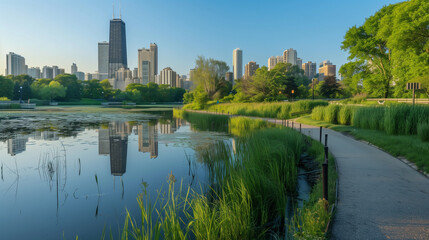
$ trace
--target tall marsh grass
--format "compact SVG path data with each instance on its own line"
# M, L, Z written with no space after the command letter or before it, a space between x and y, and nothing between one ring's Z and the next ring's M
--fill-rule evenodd
M345 105L334 105L332 104L326 107L318 107L314 108L311 116L313 120L321 120L335 124L352 125L359 128L384 131L389 134L396 135L418 135L418 126L421 125L429 124L429 106L404 104L396 104L385 106L369 106L361 107ZM423 134L423 129L420 133Z
M138 222L128 212L120 239L266 239L273 231L274 227L284 225L287 201L287 196L292 194L296 190L297 178L297 166L303 147L303 137L298 132L288 129L265 128L267 129L256 130L237 141L233 152L231 144L219 142L212 148L203 153L203 160L209 170L209 187L205 194L198 194L188 189L181 199L174 191L174 184L170 180L167 199L158 197L154 204L151 204L149 198L144 194L139 195L138 200L141 217Z
M420 123L419 125L418 123L417 129L418 135L422 141L424 141L429 142L429 123Z
M228 132L228 127L229 117L222 115L205 114L190 112L186 111L177 109L173 109L173 116L177 118L185 119L187 121L192 124L193 128L200 131L209 131Z
M195 192L188 187L175 192L173 177L170 176L169 187L165 198L159 190L158 195L153 205L145 188L137 199L140 210L140 218L134 219L128 211L120 239L265 239L275 237L282 237L286 224L286 210L288 197L295 195L297 190L298 164L302 153L305 149L312 155L317 155L316 161L320 164L323 160L323 145L306 138L298 132L287 128L275 126L263 120L256 120L242 117L230 118L229 129L236 137L234 142L218 141L210 147L199 150L199 159L208 169L208 184L201 188L201 193ZM312 193L310 199L303 210L299 212L294 223L299 224L292 226L294 234L298 237L304 233L308 237L315 237L324 236L324 229L330 216L320 212L321 204L315 200L321 198L321 185L318 184ZM174 116L198 123L211 120L220 122L224 125L224 118L210 118L206 115L175 110ZM331 177L329 193L331 200L335 198L335 177ZM330 158L330 175L335 173L333 159ZM306 147L306 141L312 141L311 147Z
M311 112L312 109L317 106L324 106L329 105L327 101L318 100L314 101L308 100L301 100L303 101L291 102L285 102L263 103L235 103L215 104L208 107L209 111L221 113L228 113L236 115L249 116L262 117L284 119L288 119L295 115Z

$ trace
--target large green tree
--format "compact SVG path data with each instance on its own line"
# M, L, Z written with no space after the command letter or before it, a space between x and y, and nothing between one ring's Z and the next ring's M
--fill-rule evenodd
M225 80L225 75L229 68L225 62L209 58L209 59L199 56L196 61L196 66L193 74L194 84L198 87L205 91L210 99L219 99L229 94L231 90L232 86L230 83Z
M387 40L386 36L380 33L380 23L382 19L392 13L393 10L396 5L390 5L385 7L384 7L375 14L367 19L363 25L359 27L355 26L349 29L346 34L343 42L341 48L348 51L350 55L349 55L348 59L356 62L365 62L371 74L367 78L368 80L363 83L365 88L372 92L373 95L380 97L388 97L391 84L393 80L391 62L391 50L387 46Z
M330 98L334 98L340 95L342 91L341 90L341 86L337 81L335 77L336 76L328 76L326 77L325 77L323 82L320 87L320 94L325 97Z
M67 101L77 99L81 99L81 93L83 89L83 86L81 82L77 79L76 75L72 74L62 74L55 77L54 80L58 82L67 89L65 96L61 97L62 99Z
M52 81L48 84L50 85L46 85L40 89L40 97L41 95L42 99L50 100L50 101L59 97L64 97L66 94L67 88L63 86L57 81Z
M263 101L274 101L299 96L299 91L302 91L307 87L303 86L300 90L297 85L308 85L309 81L303 74L303 70L296 66L294 66L289 63L279 63L270 71L264 66L256 70L255 74L251 77L239 80L236 87L237 93L233 101L243 102L246 101L254 101L258 102Z
M364 92L376 97L388 97L390 96L401 97L406 95L405 84L414 78L420 76L429 76L429 2L426 0L412 0L383 7L372 16L368 18L362 26L355 26L349 29L346 34L341 48L348 51L351 62L341 67L340 72L345 78L345 82L347 86L352 88L352 92L357 92L359 89L358 84L362 83Z
M9 99L12 99L13 95L14 88L14 84L12 80L8 78L4 77L0 75L0 97L5 97Z
M100 81L96 79L91 79L93 80L84 81L83 85L83 89L82 96L86 98L99 99L104 98L104 90L100 83Z

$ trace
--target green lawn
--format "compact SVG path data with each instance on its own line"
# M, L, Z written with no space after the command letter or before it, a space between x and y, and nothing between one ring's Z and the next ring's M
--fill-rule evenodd
M357 139L364 140L372 144L381 148L395 157L404 157L408 160L415 163L419 169L429 173L429 142L422 142L419 137L415 135L390 135L382 131L374 130L362 129L350 126L333 124L321 121L312 120L310 116L305 116L297 119L297 122L316 126L320 126L349 134L353 136Z

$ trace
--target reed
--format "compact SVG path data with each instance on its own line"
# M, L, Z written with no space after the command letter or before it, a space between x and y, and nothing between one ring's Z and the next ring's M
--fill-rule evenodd
M347 105L342 105L344 106L341 106L339 111L338 113L338 117L337 121L339 124L346 125L351 125L351 124L353 121L355 107Z
M229 117L223 115L205 114L190 112L182 110L174 109L173 112L173 116L179 118L184 119L192 124L193 128L200 131L209 131L228 132L228 127Z
M332 104L324 108L324 113L323 115L324 121L332 123L337 123L339 108L340 110L340 106L335 104Z
M314 108L311 115L312 119L321 121L324 120L324 116L325 108L327 107L323 106L319 106Z
M261 120L255 120L242 117L230 119L230 130L237 138L232 142L219 141L208 148L199 151L199 159L207 166L209 174L207 187L202 187L200 192L192 191L188 186L184 191L181 183L179 192L175 192L175 178L172 172L169 176L169 188L163 196L160 189L153 205L145 187L137 199L140 210L140 218L136 221L127 210L125 222L119 237L123 239L265 239L277 234L279 229L285 228L287 197L296 194L299 158L304 150L315 156L320 165L323 160L323 146L319 143L306 138L296 131L282 127L278 127ZM303 232L309 233L311 237L319 236L322 228L326 226L327 220L330 216L320 212L320 203L321 191L320 183L313 192L302 214L296 217L300 227L293 227L297 236ZM330 198L335 199L335 183L330 183ZM330 174L335 174L333 160L330 156ZM186 112L182 112L182 117L189 118ZM313 143L307 148L305 141ZM336 181L333 176L331 181Z
M422 141L426 141L427 143L429 140L429 123L419 123L417 127L417 128L418 135Z
M317 101L305 100L294 102L283 102L261 103L236 103L214 104L208 107L208 110L212 112L224 113L228 113L236 115L248 116L263 117L271 118L288 119L294 116L302 114L311 112L312 109L317 106L324 106L328 105L328 101L315 100Z

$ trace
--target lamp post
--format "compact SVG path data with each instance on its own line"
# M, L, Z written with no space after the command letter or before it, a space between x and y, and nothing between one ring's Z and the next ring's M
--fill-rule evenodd
M314 101L314 77L312 80L312 98Z
M22 100L22 86L20 86L20 101L19 101L21 104Z

